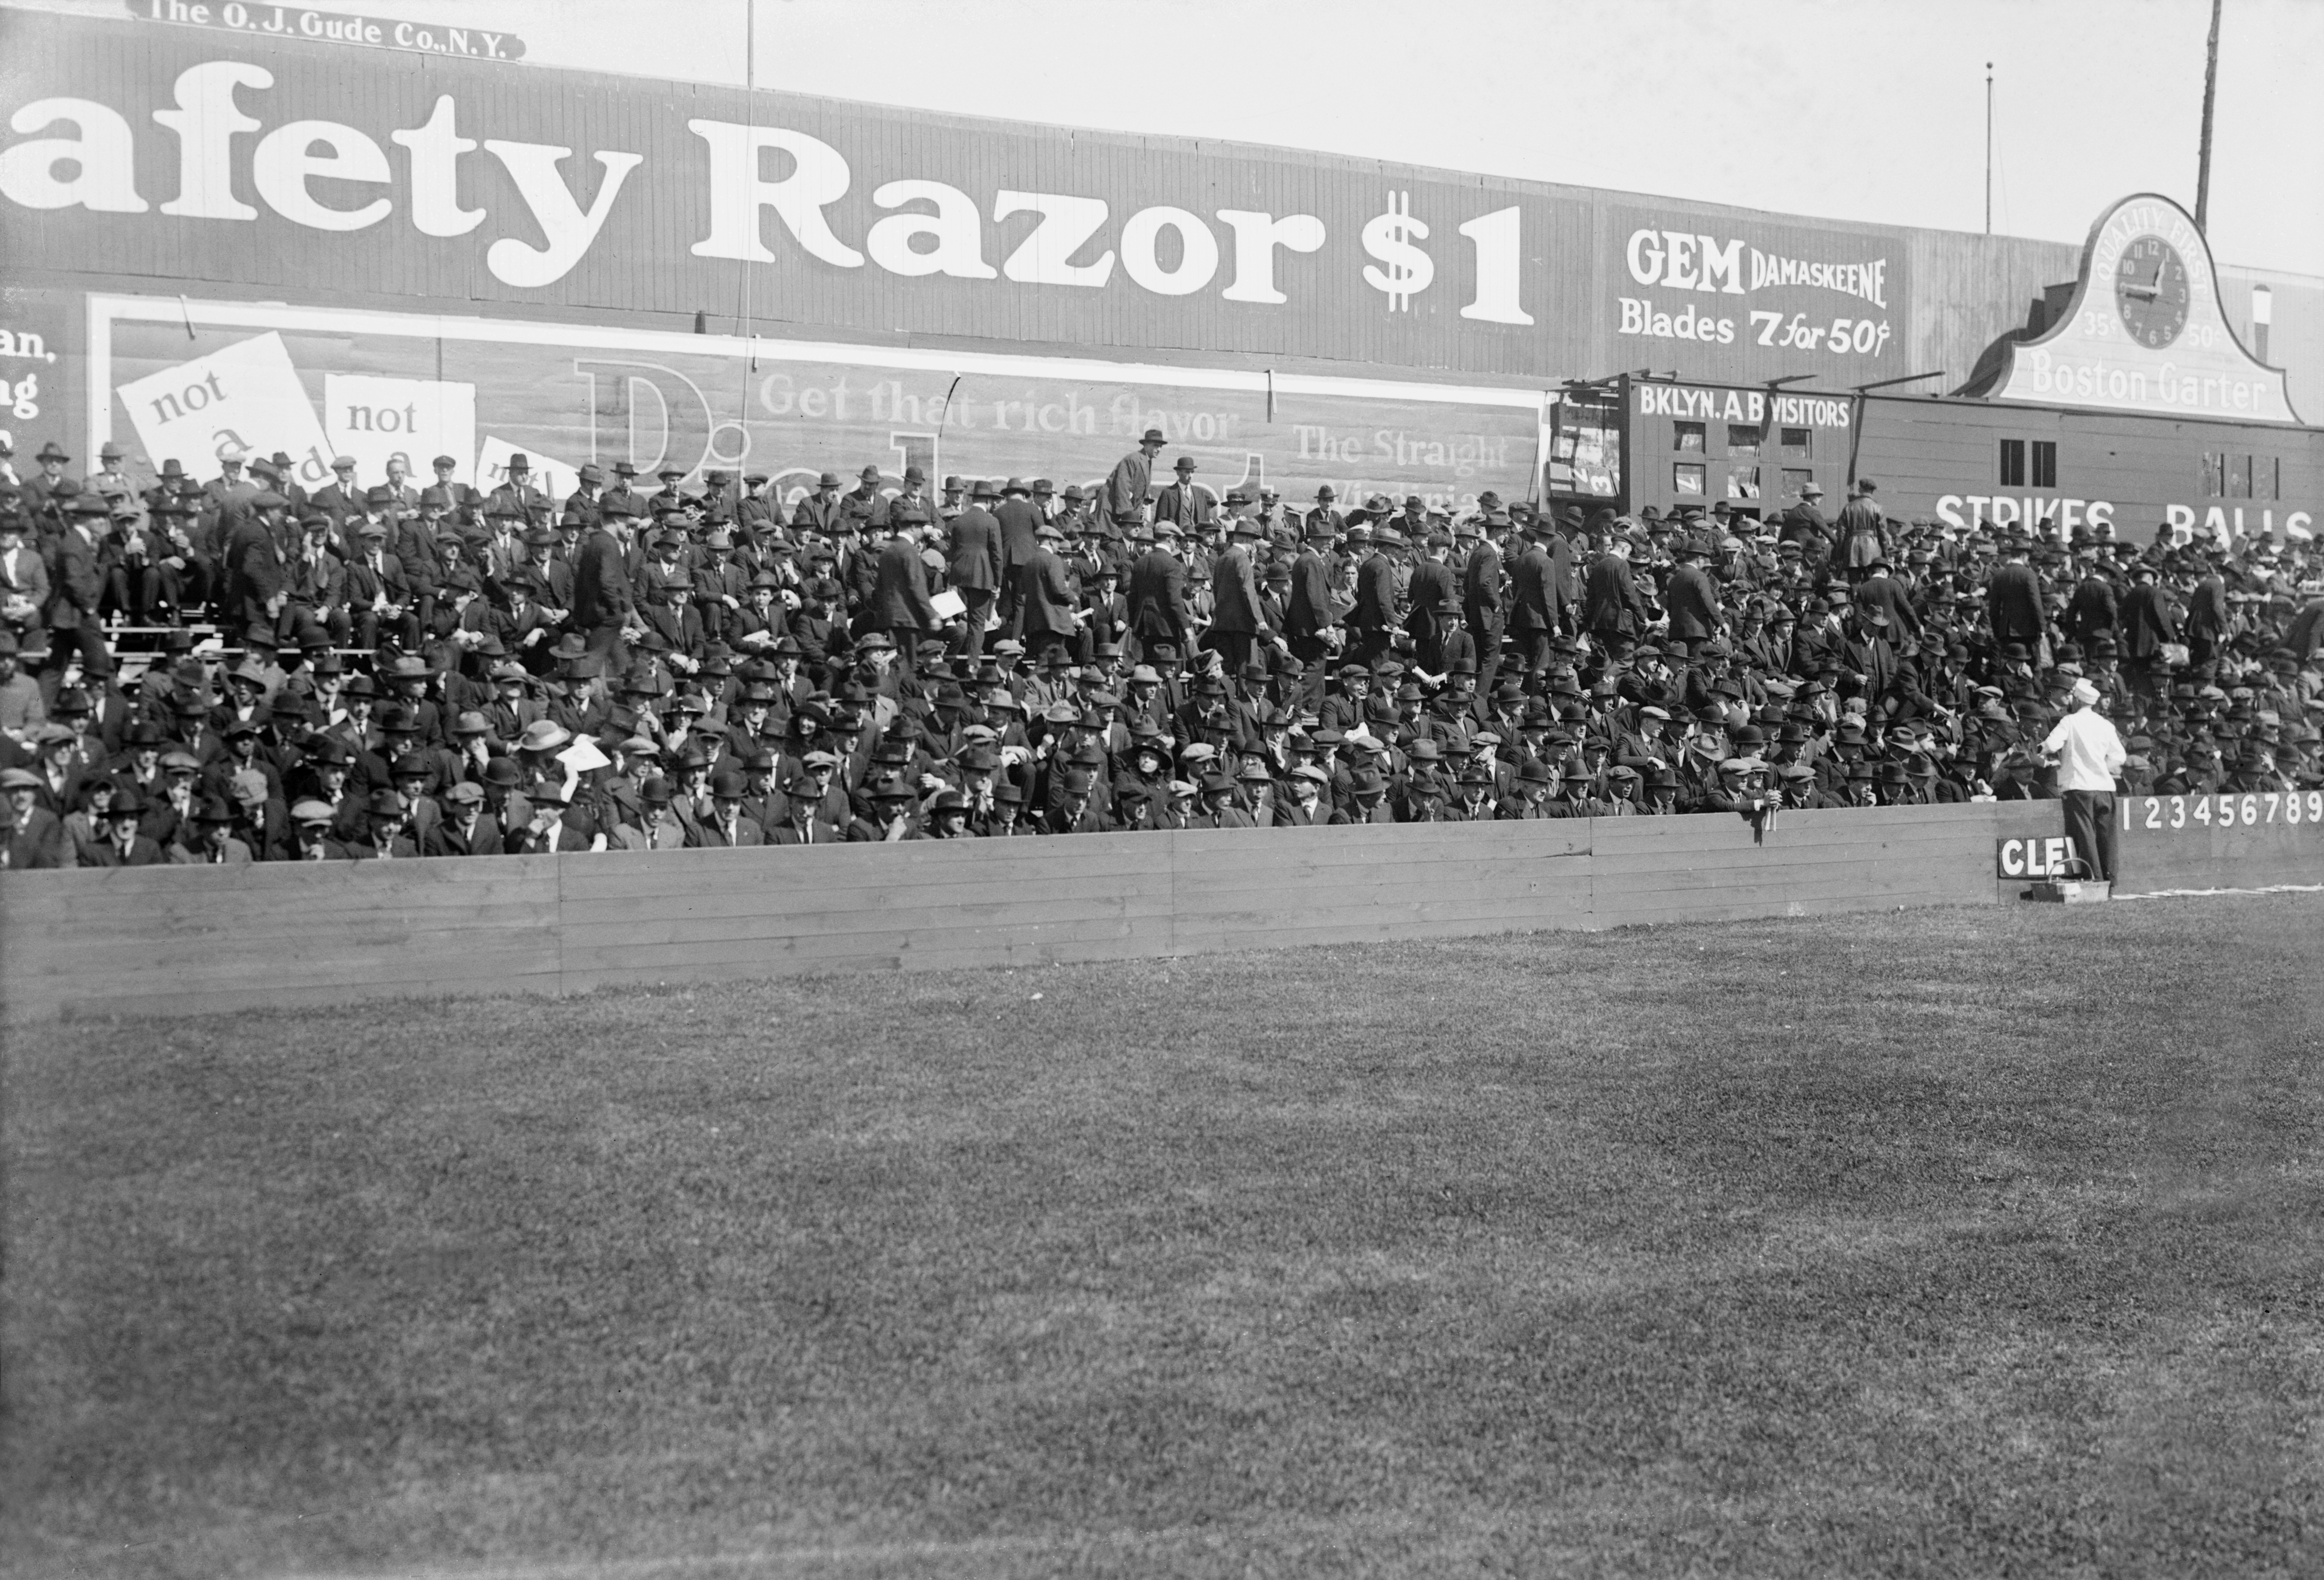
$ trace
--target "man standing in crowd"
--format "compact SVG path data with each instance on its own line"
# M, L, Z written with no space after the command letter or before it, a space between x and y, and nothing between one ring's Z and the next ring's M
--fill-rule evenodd
M2015 643L2032 652L2044 645L2047 631L2043 590L2038 575L2028 563L2030 550L2023 536L2013 537L2006 552L2006 563L1993 574L1986 592L1988 623L1995 643L2004 648Z
M920 640L941 624L929 595L927 568L921 561L918 526L899 522L892 527L878 550L876 587L872 628L887 633L896 644L900 669L908 675L916 670L916 650Z
M1231 674L1240 675L1254 660L1257 643L1272 636L1261 602L1250 548L1261 535L1258 523L1250 517L1236 517L1228 547L1213 566L1212 640Z
M1129 616L1131 633L1142 648L1157 643L1168 643L1180 653L1187 651L1195 617L1188 603L1186 569L1176 551L1179 535L1176 526L1165 522L1156 527L1154 545L1135 563L1129 586ZM1149 435L1158 441L1158 431Z
M1194 481L1196 464L1192 457L1181 455L1174 464L1175 481L1160 489L1154 503L1153 517L1157 524L1167 520L1178 527L1182 535L1192 535L1211 522L1218 502L1209 489Z
M972 504L961 513L979 513L993 522L1000 558L999 586L1001 630L1005 636L1023 635L1016 593L1019 569L1034 555L1037 530L1044 519L1030 499L1029 491L1020 479L1012 478L999 490L999 502L988 513L983 507L995 497L995 487L990 480L980 479L972 490Z
M962 651L972 662L982 656L986 623L997 595L1007 584L1001 524L982 504L989 483L981 485L978 501L953 517L946 529L946 573L951 587L963 599L965 631Z
M1126 531L1132 526L1146 522L1153 458L1167 442L1160 429L1148 429L1141 437L1138 448L1117 463L1102 487L1098 507L1099 523Z
M2111 883L2116 876L2115 793L2126 753L2115 726L2097 710L2098 690L2087 679L2075 680L2069 694L2070 709L2043 741L2043 752L2056 764L2066 831L2093 879Z
M1852 485L1849 499L1842 508L1836 524L1843 547L1843 565L1850 583L1860 582L1887 553L1884 517L1874 498L1877 484L1866 478Z
M586 535L574 576L574 617L585 651L596 655L616 669L626 666L625 634L638 622L635 596L628 558L631 509L625 499L610 496L604 504L598 522Z

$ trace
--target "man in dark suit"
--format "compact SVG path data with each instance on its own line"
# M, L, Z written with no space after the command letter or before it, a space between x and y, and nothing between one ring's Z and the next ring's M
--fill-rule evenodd
M1820 583L1827 569L1832 541L1832 528L1818 505L1824 491L1811 479L1803 488L1800 499L1784 513L1779 532L1780 542L1796 542L1801 545L1803 569L1812 580Z
M1581 600L1582 577L1572 533L1582 529L1578 512L1569 512L1563 530L1545 512L1543 524L1551 528L1544 540L1554 567L1560 601L1560 630L1572 631Z
M1602 643L1619 636L1636 636L1648 623L1647 612L1628 563L1627 543L1618 538L1591 564L1583 596L1582 624Z
M1046 663L1049 651L1071 641L1079 624L1077 600L1069 572L1056 549L1065 537L1058 528L1046 522L1036 529L1035 544L1027 559L1017 568L1017 603L1028 657L1037 667Z
M1888 620L1887 638L1900 646L1908 642L1918 642L1923 633L1923 626L1904 584L1895 577L1889 559L1884 554L1873 559L1856 592L1857 606L1878 608Z
M1663 599L1669 620L1669 639L1680 654L1691 654L1696 646L1722 633L1726 622L1716 587L1700 567L1703 548L1692 539L1681 539L1671 547L1676 563L1665 587Z
M81 854L85 864L101 867L125 867L165 864L167 859L159 842L139 832L144 808L133 790L117 790L106 816L106 836L102 843L94 845Z
M2224 556L2216 549L2203 576L2197 582L2187 601L2185 618L2181 627L2190 651L2189 664L2195 671L2208 677L2218 656L2218 648L2227 636L2232 616L2219 565Z
M510 455L503 481L487 495L486 508L514 509L529 523L544 519L549 507L549 500L531 481L529 457L521 451Z
M953 517L946 530L946 577L952 589L960 595L965 609L966 632L962 651L972 662L982 656L986 622L997 595L1008 585L1001 525L983 504L992 493L989 480L978 485L974 503ZM1029 544L1024 553L1029 559Z
M1292 568L1282 629L1293 656L1302 666L1306 705L1312 708L1323 704L1325 679L1324 668L1332 651L1332 634L1336 624L1332 605L1328 568L1324 557L1336 540L1328 524L1319 523L1305 528L1305 541Z
M1251 550L1264 528L1254 518L1244 516L1235 518L1229 545L1212 568L1213 605L1211 630L1212 645L1222 655L1229 673L1238 675L1255 659L1258 643L1272 635L1262 607Z
M1546 661L1550 641L1558 628L1563 610L1563 596L1549 543L1556 530L1545 517L1536 521L1528 531L1526 547L1510 568L1511 587L1508 630L1516 642L1518 661L1527 675L1538 674Z
M2093 638L2100 633L2114 635L2118 621L2118 593L2114 582L2104 573L2103 562L2093 557L2071 596L2063 621L2064 634L2070 640L2087 648Z
M329 519L335 531L343 531L348 520L362 515L364 506L364 491L355 483L356 463L352 457L341 456L331 464L335 480L309 497L309 507L323 512Z
M576 485L563 503L559 514L577 516L584 525L592 524L602 512L602 498L604 484L604 473L594 463L581 466L576 476Z
M919 537L924 529L917 525L899 523L879 548L876 565L877 574L869 628L887 632L896 642L900 668L908 674L913 672L918 642L940 624L928 592L927 569L920 559Z
M2134 569L2134 587L2122 601L2119 622L2121 660L2124 673L2143 694L2151 696L2168 680L2169 670L2163 661L2163 645L2179 642L2179 628L2173 611L2158 585L2156 568L2151 561L2141 560Z
M1186 570L1174 549L1177 541L1177 529L1166 523L1157 529L1155 544L1132 566L1128 594L1130 631L1142 648L1156 642L1168 642L1185 651L1196 623L1187 597Z
M1490 535L1497 524L1489 514L1461 568L1462 617L1476 644L1480 669L1479 688L1481 694L1491 695L1501 659L1501 645L1506 619L1502 558Z
M2028 550L2023 539L2011 542L2006 563L1993 573L1987 589L1988 620L1997 650L2018 642L2034 653L2048 633L2040 575L2028 564Z
M713 816L694 824L687 831L687 844L696 847L726 848L760 845L767 843L763 827L742 812L748 789L743 774L731 769L722 769L712 777Z
M353 631L347 607L346 563L328 549L331 519L320 510L310 509L302 519L303 535L292 544L284 570L284 603L275 628L282 642L318 647L348 642Z
M379 520L366 520L356 531L359 549L346 568L346 593L356 645L376 650L383 628L393 633L407 651L417 647L419 628L411 595L400 559L385 550L388 530Z
M625 630L638 623L634 591L626 560L632 509L625 498L610 494L602 506L598 523L585 536L574 571L572 628L582 635L586 651L597 654L614 669L626 669Z
M46 619L54 649L51 664L40 679L44 699L52 702L61 681L69 650L78 650L85 676L95 681L114 674L111 654L103 638L98 612L105 579L99 568L100 540L107 530L110 510L103 497L93 493L74 496L69 522L57 540Z
M1364 555L1358 566L1354 603L1345 621L1349 634L1347 658L1369 669L1393 646L1393 633L1399 624L1395 568L1385 549L1378 546L1372 528L1360 523L1346 533L1351 553Z
M1191 534L1212 522L1217 512L1218 504L1215 494L1193 478L1197 465L1191 457L1180 456L1174 464L1175 481L1157 491L1154 504L1154 518L1157 522L1167 521L1178 526L1182 533Z
M1448 603L1460 606L1453 571L1448 561L1452 540L1446 534L1438 531L1415 542L1419 554L1406 585L1406 611L1405 629L1414 642L1421 670L1442 674L1443 619L1440 611Z
M998 497L998 504L990 510L997 526L1001 561L999 600L1001 630L1005 635L1020 636L1026 633L1017 598L1022 584L1018 571L1034 553L1036 531L1045 519L1021 479L1012 478L997 490L990 479L981 479L972 487L972 511Z
M0 827L0 867L11 870L51 869L74 864L62 820L39 804L41 782L36 775L22 767L0 771L0 801L5 801L5 825Z
M839 534L845 512L841 503L841 481L836 473L825 472L819 475L815 490L800 498L793 512L791 524L793 530L825 537L834 537Z
M505 836L494 816L484 808L484 795L481 784L465 781L448 786L442 794L442 816L424 834L421 854L429 856L493 856L505 854Z

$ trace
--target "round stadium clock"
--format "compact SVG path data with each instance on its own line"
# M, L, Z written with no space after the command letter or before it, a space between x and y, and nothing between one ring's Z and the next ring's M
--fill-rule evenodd
M2152 349L2162 349L2176 339L2187 322L2190 296L2188 269L2179 252L2160 236L2141 235L2122 250L2114 289L2120 315L2127 330L2141 344Z

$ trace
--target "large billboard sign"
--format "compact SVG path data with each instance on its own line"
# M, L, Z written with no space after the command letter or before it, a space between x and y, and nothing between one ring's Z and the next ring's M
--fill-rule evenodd
M1213 490L1267 485L1303 504L1328 483L1344 501L1380 493L1466 511L1484 490L1526 498L1540 470L1545 403L1539 392L759 339L480 319L97 295L87 303L91 442L123 439L144 472L174 457L193 476L210 476L224 445L287 453L309 487L328 482L330 459L349 453L368 484L395 457L421 477L438 454L452 455L462 480L491 485L515 450L563 489L582 464L628 461L649 477L659 470L764 472L787 498L807 491L824 470L852 477L868 463L892 479L915 464L928 474L1098 482L1148 428L1164 432L1163 475L1184 455Z
M2091 231L2070 308L2046 335L2009 347L2008 362L1992 393L1997 400L2246 421L2296 423L2282 370L2270 367L2247 352L2227 320L2209 244L2188 213L2166 197L2141 193L2116 203L2099 218Z
M1618 249L1610 302L1601 304L1618 349L1655 370L1675 363L1692 378L1747 380L1781 360L1784 373L1845 385L1870 383L1904 371L1905 273L1898 237L1833 233L1799 226L1616 207L1608 212Z
M209 281L245 295L475 301L715 319L720 328L782 324L850 334L1325 360L1552 383L1653 361L1698 376L1879 375L1900 366L1905 245L1902 232L1757 221L1702 208L1634 209L1587 190L1319 156L958 118L792 95L552 73L514 75L481 59L318 46L254 32L145 26L0 8L0 272Z

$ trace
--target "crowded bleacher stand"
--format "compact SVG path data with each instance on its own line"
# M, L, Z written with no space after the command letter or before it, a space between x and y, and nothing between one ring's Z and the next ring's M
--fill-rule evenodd
M1785 809L2051 798L2057 780L2043 744L2084 684L2123 737L2122 792L2168 795L2319 788L2320 563L2310 541L2186 539L2166 528L1967 527L1888 515L1871 480L1831 514L1814 489L1764 521L1719 506L1665 514L1480 498L1285 501L1267 487L1213 489L1152 431L1102 481L822 475L814 480L586 467L568 498L544 495L521 455L487 492L438 457L432 476L362 476L350 459L309 491L282 454L171 459L134 478L111 445L85 475L60 445L0 446L0 863L17 868L428 857L1342 824L1720 813L1763 821Z

